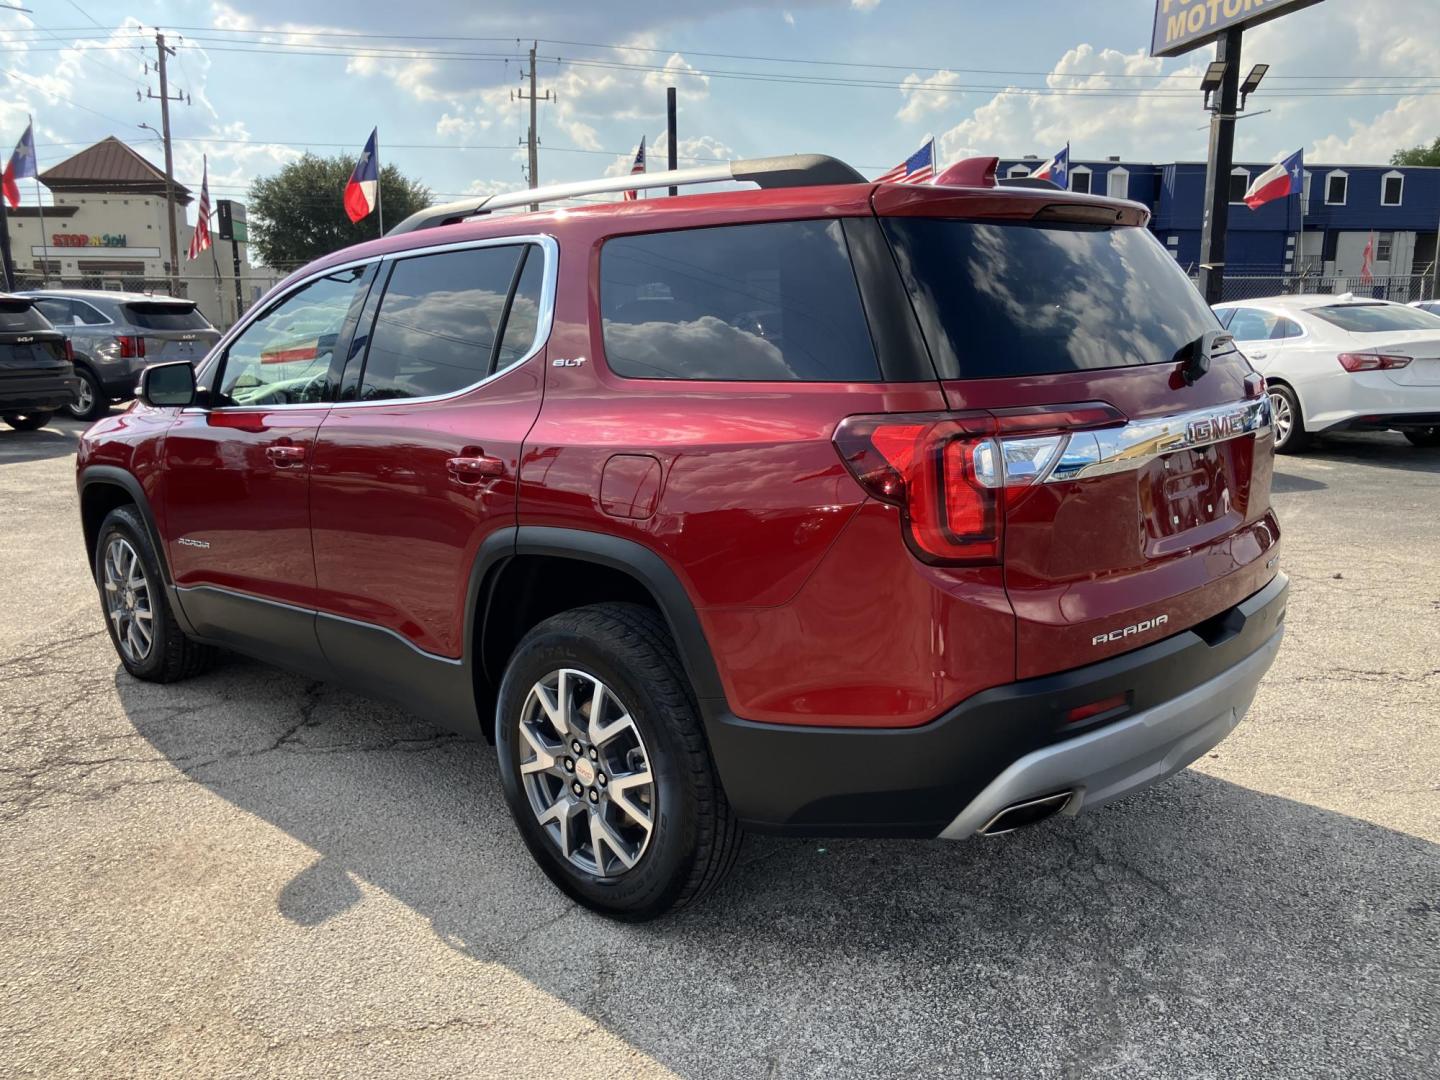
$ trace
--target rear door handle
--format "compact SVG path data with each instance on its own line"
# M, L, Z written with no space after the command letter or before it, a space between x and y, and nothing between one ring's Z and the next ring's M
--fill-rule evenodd
M463 484L473 485L504 476L506 471L505 464L501 459L481 453L471 455L459 456L448 458L446 464L449 477Z
M1251 359L1265 359L1268 355L1268 351L1252 351L1254 350L1245 352L1246 356Z
M288 468L302 465L306 457L305 447L285 444L277 444L266 447L266 455L277 468Z

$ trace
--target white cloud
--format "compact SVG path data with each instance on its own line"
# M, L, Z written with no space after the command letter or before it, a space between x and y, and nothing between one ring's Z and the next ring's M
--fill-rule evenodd
M955 160L965 150L981 147L981 152L1012 156L1029 151L1046 155L1070 140L1078 156L1095 157L1113 153L1137 160L1160 160L1191 155L1204 138L1194 130L1204 124L1197 94L1105 96L1094 91L1194 87L1198 82L1201 61L1195 60L1178 69L1175 78L1161 81L1145 77L1161 74L1163 62L1140 51L1130 54L1083 44L1067 51L1045 79L1045 90L1070 92L1034 94L1017 87L1001 91L939 137L942 160Z
M785 11L781 14L783 19L787 25L792 26L796 25L796 20L794 15L789 11Z
M940 111L953 106L957 94L945 88L959 84L962 80L957 73L944 69L924 76L914 73L906 76L901 85L901 94L907 100L895 116L903 121L912 122L919 120L928 112Z
M882 0L850 0L850 5L852 9L868 12L874 10Z

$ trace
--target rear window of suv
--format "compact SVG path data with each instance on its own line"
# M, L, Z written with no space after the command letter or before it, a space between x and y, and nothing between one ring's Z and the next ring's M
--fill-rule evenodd
M211 329L210 324L193 303L137 303L126 304L124 308L127 319L131 324L140 328L155 331L181 331Z
M988 223L918 218L885 218L884 222L938 370L946 379L1021 376L1172 362L1179 350L1219 323L1175 261L1145 228L1047 224Z
M30 300L0 299L0 332L11 333L35 331L47 331L53 328L41 312L37 311Z
M1407 306L1387 304L1344 304L1309 309L1311 314L1346 331L1354 333L1369 333L1422 330L1440 331L1440 317Z
M715 227L620 237L607 241L601 253L600 292L606 359L612 370L625 377L736 381L876 381L880 374L841 223L836 220L808 220Z

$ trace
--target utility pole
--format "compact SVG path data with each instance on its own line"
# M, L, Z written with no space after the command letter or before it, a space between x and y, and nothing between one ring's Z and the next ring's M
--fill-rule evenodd
M1207 304L1219 303L1222 299L1234 139L1234 127L1238 108L1242 30L1237 27L1226 30L1217 42L1215 62L1226 65L1220 85L1218 106L1212 114L1205 193L1205 212L1202 226L1199 289Z
M512 92L512 99L529 100L529 125L527 138L528 150L528 186L532 189L538 187L538 157L537 102L555 100L548 89L543 95L537 96L537 83L536 61L537 43L533 42L529 54L529 66L528 75L522 75L522 79L528 77L529 85L528 95L524 90ZM532 211L538 210L538 203L533 203L529 206Z
M676 87L667 87L667 161L668 169L673 172L678 168L677 123L677 96ZM669 189L669 196L678 196L678 187L671 185Z
M158 60L157 68L159 77L162 126L162 136L164 151L171 291L172 295L178 294L178 242L175 207L175 187L173 173L173 159L169 115L169 104L171 100L187 100L184 95L178 94L172 99L168 92L167 69L167 56L175 54L173 49L166 45L164 33L157 31L155 38ZM147 98L156 99L157 95L147 89Z

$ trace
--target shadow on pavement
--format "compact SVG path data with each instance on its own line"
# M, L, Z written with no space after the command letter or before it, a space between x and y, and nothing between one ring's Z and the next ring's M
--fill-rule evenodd
M1272 493L1300 493L1326 490L1329 485L1317 480L1283 472L1277 468L1272 475Z
M1414 446L1400 434L1395 432L1341 432L1320 437L1297 460L1315 460L1339 463L1362 464L1403 471L1426 472L1440 472L1440 448L1423 448ZM1276 463L1286 460L1281 456Z
M72 456L76 453L76 430L72 430L68 424L64 427L54 426L56 422L52 421L51 425L35 431L17 431L0 422L0 465L46 460L67 455Z
M574 907L549 885L520 843L499 790L492 750L447 736L394 710L236 658L204 678L163 688L116 676L119 696L136 730L193 781L311 847L318 857L274 898L282 916L317 933L312 947L326 948L322 925L357 904L365 881L427 918L436 936L464 956L504 965L686 1077L804 1075L1421 1075L1435 1064L1440 940L1440 845L1188 771L1140 797L1008 837L966 842L806 841L751 837L729 882L699 906L649 925L619 925ZM404 965L380 937L372 963Z

